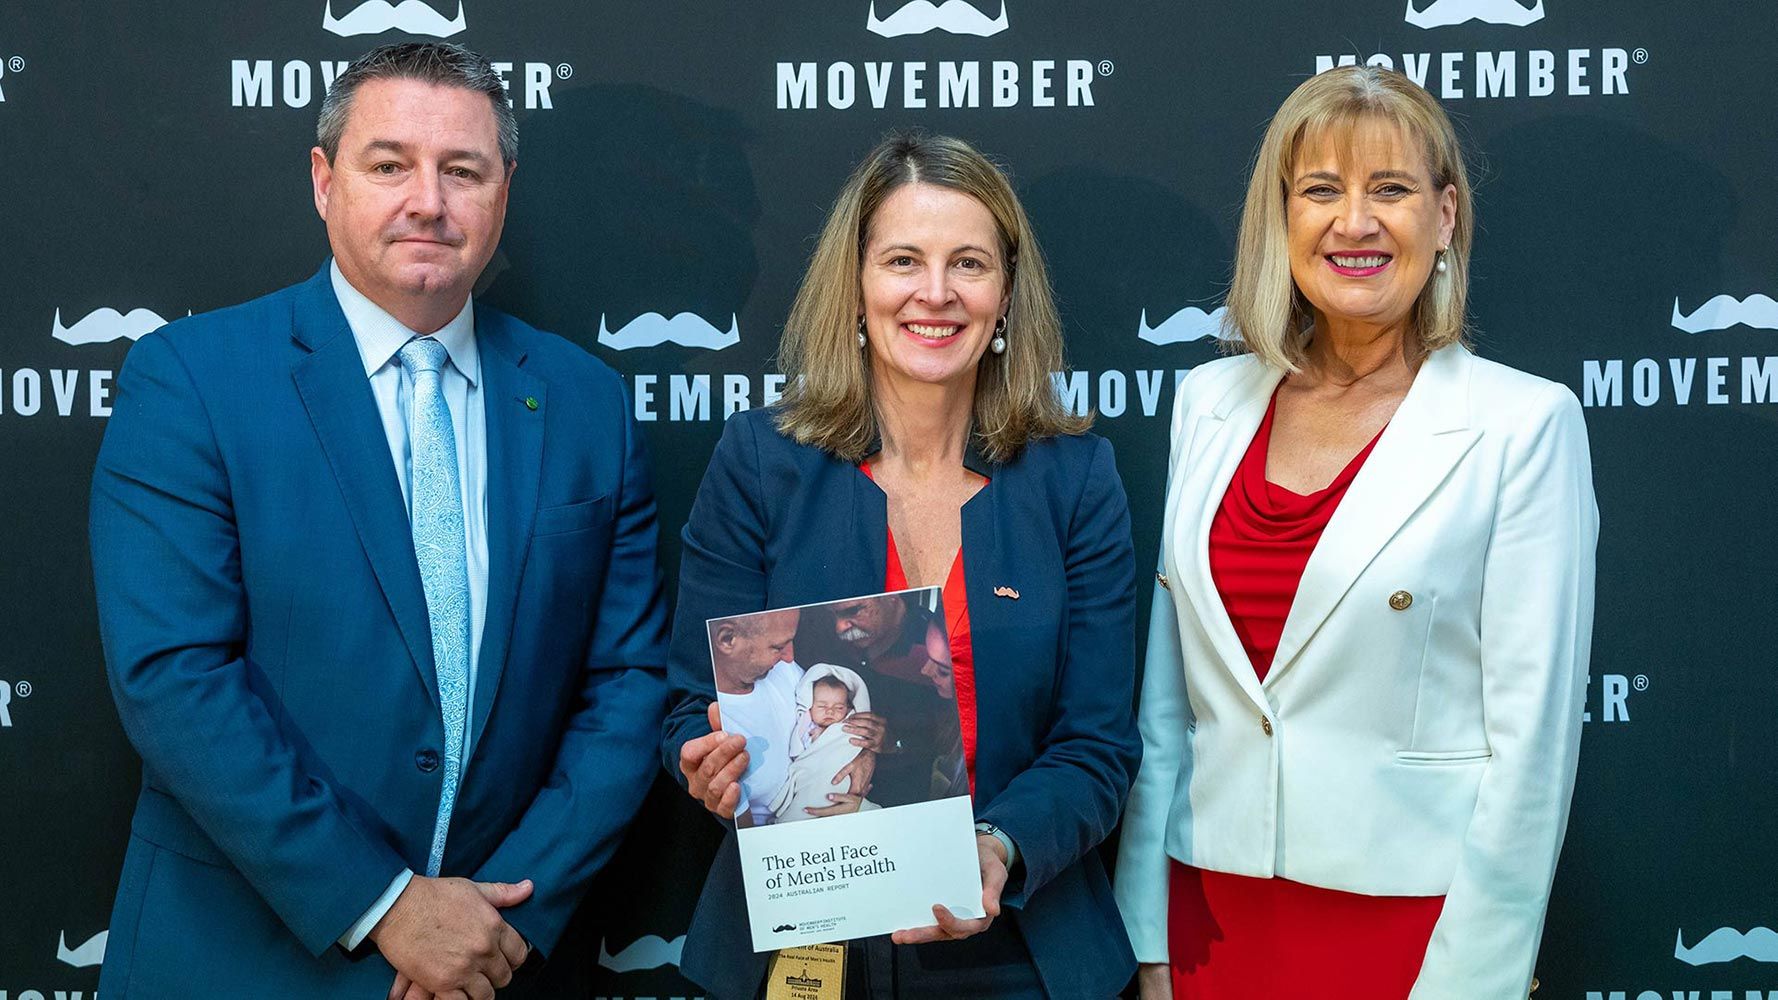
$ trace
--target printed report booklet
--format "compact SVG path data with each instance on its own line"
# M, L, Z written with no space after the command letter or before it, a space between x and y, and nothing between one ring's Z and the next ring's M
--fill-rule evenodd
M760 951L865 937L935 924L931 906L941 903L959 918L980 918L982 889L941 590L924 588L707 620L722 729L745 736L749 760L735 817L754 949Z

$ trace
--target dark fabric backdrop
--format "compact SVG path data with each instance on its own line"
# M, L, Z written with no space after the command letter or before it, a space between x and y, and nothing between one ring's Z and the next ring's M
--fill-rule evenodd
M1215 350L1205 339L1168 343L1225 289L1246 170L1268 115L1298 81L1347 57L1413 72L1459 119L1478 179L1473 321L1479 353L1569 384L1586 404L1602 518L1597 625L1579 789L1539 964L1540 999L1778 998L1778 950L1696 965L1678 958L1715 930L1778 926L1778 757L1771 489L1778 471L1778 239L1776 7L1760 4L1480 0L1308 0L1269 4L952 0L953 27L1005 17L992 33L894 32L925 0L796 0L741 5L658 0L423 0L390 9L379 0L290 0L253 4L10 1L0 7L0 680L0 999L90 996L139 774L104 685L86 548L86 494L114 377L134 336L164 320L241 301L309 276L326 254L306 168L321 93L343 62L379 42L442 31L504 64L522 127L521 155L504 242L485 283L489 301L587 346L626 375L655 452L667 571L677 568L678 532L725 415L770 399L776 339L819 223L850 165L888 128L915 123L966 137L1007 162L1049 254L1075 372L1063 389L1116 445L1144 564L1155 552L1173 382ZM673 963L717 828L662 777L623 856L600 883L554 975L588 997L694 996ZM686 312L675 328L740 334L732 347L611 347Z

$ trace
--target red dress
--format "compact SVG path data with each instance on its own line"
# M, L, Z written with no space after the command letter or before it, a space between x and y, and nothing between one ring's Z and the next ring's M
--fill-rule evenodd
M976 692L973 674L973 651L967 602L963 552L960 546L942 588L942 601L945 612L946 629L952 661L954 692L958 710L966 771L972 793L974 789L977 739ZM891 530L887 534L887 549L885 591L907 590L909 586ZM869 465L860 465L866 476L871 476Z
M1310 886L1280 878L1255 878L1199 869L1174 862L1170 889L1168 934L1175 1000L1264 1000L1313 996L1319 1000L1391 1000L1408 996L1421 965L1444 898L1370 896ZM1266 481L1266 463L1275 410L1275 396L1212 522L1209 543L1210 573L1255 671L1263 680L1270 668L1283 625L1311 552L1348 488L1377 442L1374 438L1324 490L1302 496Z

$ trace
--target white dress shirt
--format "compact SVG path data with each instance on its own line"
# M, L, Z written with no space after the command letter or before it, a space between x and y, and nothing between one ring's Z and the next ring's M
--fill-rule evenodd
M788 775L790 763L790 737L797 718L797 690L805 670L794 662L780 661L745 694L720 694L722 731L744 735L749 759L748 768L741 781L742 794L736 810L749 809L756 827L775 822L769 801Z
M473 701L486 610L488 583L488 526L486 492L486 426L472 304L468 298L457 315L431 336L446 347L448 361L441 373L442 390L450 413L457 454L463 502L470 609L470 642L467 667L467 688ZM411 515L411 451L408 436L413 384L397 357L399 349L417 335L351 285L334 262L330 264L331 283L360 353L376 404L404 501ZM405 870L339 941L348 949L357 947L404 890L414 873ZM475 736L466 725L459 783L468 766Z

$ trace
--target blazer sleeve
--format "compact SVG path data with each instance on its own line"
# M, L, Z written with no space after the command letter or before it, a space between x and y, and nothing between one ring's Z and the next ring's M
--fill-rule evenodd
M1492 756L1484 774L1459 863L1410 1000L1518 1000L1528 993L1556 862L1564 836L1577 766L1594 609L1595 554L1598 526L1585 424L1577 399L1563 386L1551 386L1529 409L1533 418L1508 444L1484 571L1480 618L1484 722Z
M655 747L667 700L661 671L666 652L667 622L662 580L657 557L657 514L645 444L616 375L602 372L615 399L623 458L621 483L614 501L614 533L600 597L595 607L577 703L566 723L550 776L520 820L474 876L479 881L516 882L532 878L535 892L524 904L503 911L504 918L544 955L554 948L592 879L615 852L655 777Z
M362 815L311 766L299 734L290 733L260 695L264 675L246 656L247 604L227 469L200 393L176 347L163 335L151 334L132 347L118 382L117 399L95 467L90 510L90 545L107 675L124 730L143 760L150 782L171 794L311 953L319 955L335 943L407 867L398 852L379 835L375 818Z
M1001 827L1017 845L1024 873L1017 885L1010 885L1002 902L1015 908L1110 835L1116 824L1142 752L1134 721L1134 558L1127 501L1108 440L1096 439L1063 549L1068 605L1066 630L1061 651L1057 691L1048 734L1036 759L979 811L979 818Z
M766 609L767 587L764 552L767 529L763 506L754 421L744 414L728 420L701 484L682 535L683 542L677 606L668 663L671 708L662 727L660 749L664 766L684 788L686 779L679 767L679 754L685 742L710 733L707 710L716 697L705 621L710 618Z
M1166 963L1169 959L1167 939L1170 874L1165 844L1179 774L1185 767L1185 736L1190 720L1177 612L1170 592L1156 581L1137 718L1144 753L1123 821L1114 893L1138 963Z
M1180 773L1188 767L1186 737L1191 715L1186 688L1178 612L1171 590L1159 584L1166 564L1164 551L1158 559L1140 693L1138 724L1144 753L1124 817L1113 891L1138 963L1166 963L1169 959L1167 939L1170 874L1166 839ZM1179 431L1186 396L1182 389L1174 414L1173 455L1168 477L1170 483L1177 479L1173 463L1182 452ZM1162 531L1163 547L1170 532Z

